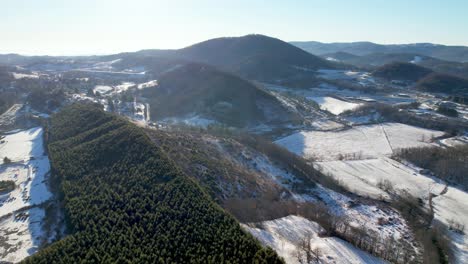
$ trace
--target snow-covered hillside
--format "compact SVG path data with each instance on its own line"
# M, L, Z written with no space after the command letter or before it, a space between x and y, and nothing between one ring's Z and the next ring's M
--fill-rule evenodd
M432 196L432 204L434 208L434 213L435 219L440 221L450 227L451 224L458 223L464 226L468 226L468 193L451 186L447 186L444 182L439 179L420 174L421 169L409 164L404 164L388 158L382 157L377 159L342 161L317 162L315 165L325 173L340 181L347 189L359 195L372 197L378 199L384 199L389 200L392 193L398 194L404 192L408 193L422 200L426 206L429 206L429 197ZM468 236L451 232L457 253L456 254L458 263L465 263L468 259Z
M433 179L420 174L414 169L408 167L394 160L384 157L375 159L338 161L317 162L315 165L327 174L342 182L353 192L363 196L369 196L375 198L389 198L388 193L378 186L384 185L385 181L390 181L393 189L398 190L404 190L414 195L427 199L430 193L440 193L446 187L442 184L438 183Z
M320 160L334 160L349 157L354 159L371 158L392 154L394 150L404 148L422 146L430 146L431 138L441 136L445 133L438 131L425 129L398 123L385 123L376 125L356 126L348 130L327 132L317 131L304 131L296 133L276 141L276 143L301 156L308 158L314 158Z
M301 263L298 258L305 262L305 257L301 245L304 241L310 240L310 244L313 250L318 253L321 263L347 263L351 264L366 263L388 263L357 248L347 242L335 237L323 237L319 236L325 231L322 227L316 223L299 216L290 215L286 217L264 222L247 224L243 225L243 227L262 242L262 243L271 247L289 264Z
M46 233L44 229L45 209L39 206L51 199L52 195L49 191L46 182L47 176L50 169L49 160L45 153L43 142L43 130L39 127L13 133L5 136L3 143L0 143L0 157L2 158L0 169L0 181L13 181L15 186L13 191L0 194L0 262L4 261L9 262L17 262L30 255L36 252L44 242L50 242L51 237L51 233ZM2 161L5 156L12 161L6 164Z

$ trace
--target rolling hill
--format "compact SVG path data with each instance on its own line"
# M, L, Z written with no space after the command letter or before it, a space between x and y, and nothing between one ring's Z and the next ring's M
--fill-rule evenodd
M394 62L396 63L391 63L380 67L372 73L374 76L389 80L398 80L413 81L417 81L422 78L433 72L431 70L411 63Z
M138 52L132 53L121 54L124 61L129 61L137 59L144 65L153 69L151 60L155 58L165 61L193 62L206 64L214 66L222 70L236 74L247 79L267 81L271 81L302 77L306 78L311 76L313 71L320 68L334 68L338 66L333 63L308 53L292 45L278 39L260 35L249 35L241 37L229 37L212 39L178 50L143 50Z
M416 83L415 87L420 90L430 92L434 92L452 94L468 94L468 79L458 77L451 75L434 73L427 76Z
M293 119L294 115L290 114L277 99L259 88L250 82L242 79L232 74L220 71L211 66L194 63L189 63L166 73L159 78L157 87L143 90L142 95L150 101L152 117L160 118L171 117L179 117L189 115L199 115L228 125L241 127L266 122L279 122Z

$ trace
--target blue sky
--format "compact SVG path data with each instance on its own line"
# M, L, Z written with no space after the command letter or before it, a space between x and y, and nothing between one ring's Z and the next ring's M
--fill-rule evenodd
M380 43L402 43L429 42L452 45L468 45L468 0L286 0L170 0L166 1L152 0L0 0L0 53L47 54L54 55L103 54L152 48L179 48L208 39L223 36L239 36L252 33L270 35L287 41L300 40L311 40L331 42L370 41Z

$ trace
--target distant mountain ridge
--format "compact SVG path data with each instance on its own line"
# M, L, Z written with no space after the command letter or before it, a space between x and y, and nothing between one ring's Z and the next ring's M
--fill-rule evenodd
M320 55L339 52L344 52L361 56L373 53L413 53L432 57L444 60L460 62L468 62L468 46L450 46L428 43L402 44L393 44L387 45L368 42L335 43L325 43L314 41L294 41L290 43L315 55Z

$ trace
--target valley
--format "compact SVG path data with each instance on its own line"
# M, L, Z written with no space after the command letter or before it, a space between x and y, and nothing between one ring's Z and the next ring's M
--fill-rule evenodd
M177 50L145 50L111 55L43 58L27 57L9 60L0 89L3 113L0 117L0 180L6 191L0 191L0 262L50 263L57 260L103 262L167 260L178 263L193 261L260 263L445 263L466 263L468 259L468 240L465 229L468 224L468 195L462 170L467 161L468 113L466 80L422 63L428 57L402 56L406 60L396 63L381 56L356 60L369 54L330 54L345 51L327 50L317 56L278 39L260 35L214 39ZM423 155L440 149L442 154ZM381 63L367 63L372 59Z

